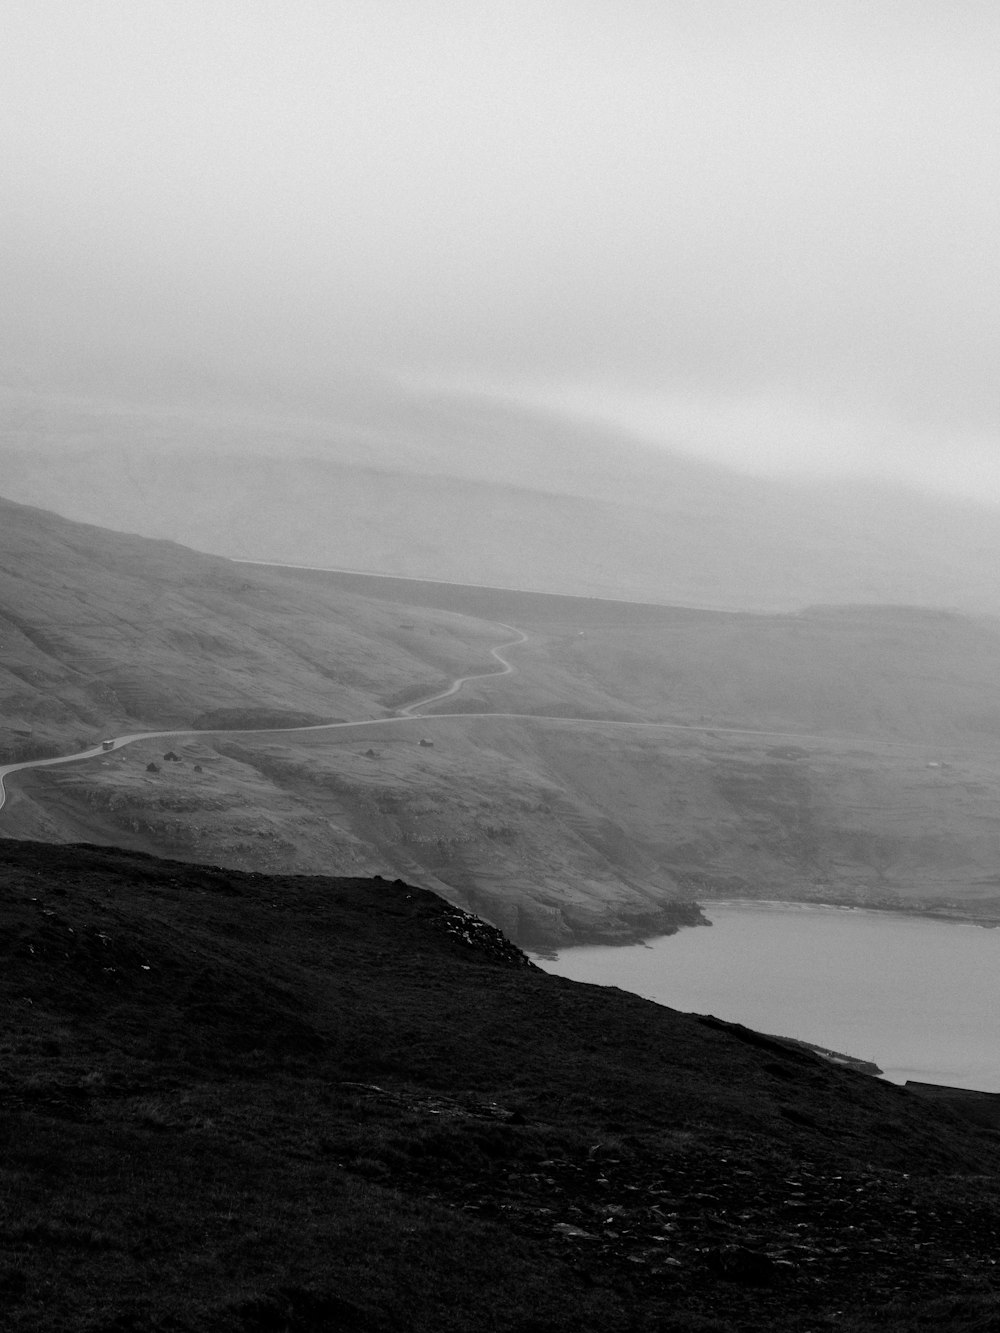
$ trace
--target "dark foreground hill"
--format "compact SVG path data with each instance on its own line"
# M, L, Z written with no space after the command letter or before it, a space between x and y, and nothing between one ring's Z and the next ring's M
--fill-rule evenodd
M661 1008L619 991L578 985L539 971L500 934L431 894L396 881L257 876L105 849L1 841L0 846L0 987L4 1016L0 1073L0 1326L12 1331L304 1333L308 1330L545 1331L992 1328L1000 1316L1000 1138L906 1093L751 1032Z

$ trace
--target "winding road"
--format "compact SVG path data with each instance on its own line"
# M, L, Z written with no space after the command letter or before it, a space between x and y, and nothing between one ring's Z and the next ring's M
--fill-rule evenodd
M324 723L295 727L200 730L192 729L174 729L131 733L113 738L109 749L103 742L95 747L56 757L28 761L0 766L0 811L6 802L5 778L15 773L34 768L50 767L88 760L140 741L191 736L205 737L222 735L283 734L329 730L341 730L411 721L418 716L417 710L443 699L455 696L467 682L513 673L517 669L503 654L503 650L518 646L526 641L528 636L515 627L496 622L499 628L508 630L514 637L491 649L490 654L499 664L499 668L457 677L447 689L422 698L399 710L391 717L345 722ZM494 714L463 714L441 716L490 716Z
M417 709L425 707L440 700L454 696L469 681L513 673L516 669L503 655L503 650L518 646L527 641L528 635L513 626L505 625L501 622L492 622L498 624L500 628L507 629L517 637L504 642L490 650L492 656L500 665L500 669L466 675L457 678L448 689L434 695L421 699L410 705L399 710L400 717L414 717Z
M417 710L454 696L470 681L492 678L513 673L517 669L503 653L526 642L529 636L514 626L493 622L514 636L491 649L490 654L499 663L499 668L457 677L448 688L417 700L386 717L288 727L197 730L193 729L175 729L131 733L113 738L109 751L101 745L67 755L0 766L0 812L6 803L5 777L29 769L55 766L88 760L140 741L193 736L200 737L298 733L392 726L413 721L421 715ZM428 719L500 719L584 725L591 728L607 726L630 730L647 730L741 736L766 736L774 739L795 740L819 739L808 733L719 726L708 724L675 723L617 719L577 718L556 715L465 711L429 715Z

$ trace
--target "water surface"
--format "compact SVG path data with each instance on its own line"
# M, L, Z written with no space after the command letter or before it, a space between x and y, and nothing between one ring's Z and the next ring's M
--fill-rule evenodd
M711 928L689 928L640 946L577 948L562 951L555 960L538 960L545 969L577 980L620 987L681 1010L710 1014L766 1032L805 1039L877 1063L894 1082L913 1079L1000 1092L1000 931L892 913L795 904L735 902L707 905Z

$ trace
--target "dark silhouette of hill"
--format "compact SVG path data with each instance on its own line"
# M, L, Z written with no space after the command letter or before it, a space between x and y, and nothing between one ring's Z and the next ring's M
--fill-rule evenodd
M496 930L402 881L267 876L168 862L119 850L0 841L0 994L4 1017L0 1074L0 1322L13 1333L148 1333L373 1330L653 1333L662 1330L987 1329L1000 1318L996 1256L1000 1233L1000 1138L924 1100L749 1030L674 1012L619 991L579 985L540 972Z

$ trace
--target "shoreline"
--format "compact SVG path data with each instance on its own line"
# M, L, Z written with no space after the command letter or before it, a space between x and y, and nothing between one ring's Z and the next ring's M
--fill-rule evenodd
M987 930L1000 928L1000 917L991 915L978 917L962 915L960 907L937 908L914 905L873 905L822 900L746 898L727 897L693 900L689 903L701 917L697 920L678 920L669 930L643 930L640 926L634 934L617 935L613 938L586 938L555 946L533 945L523 946L532 958L551 961L568 950L600 948L618 949L639 947L652 948L656 941L669 938L686 928L711 927L710 913L713 907L744 909L752 908L779 910L821 910L925 920L947 925L969 926Z
M775 899L726 897L703 900L698 904L706 915L713 906L736 908L758 907L779 909L828 910L886 916L919 918L946 924L974 926L983 929L994 929L1000 927L1000 917L993 915L974 916L965 914L959 905L936 908L930 905L908 904L872 904L812 899Z
M719 931L717 939L687 936L676 947L659 938L629 955L617 955L605 948L565 948L552 960L537 960L542 968L590 985L618 987L675 1010L700 1016L707 1024L742 1028L805 1047L821 1058L898 1085L916 1081L931 1088L1000 1098L1000 1074L995 1049L980 1017L996 1007L996 938L978 933L913 929L911 924L981 926L983 922L941 912L778 899L719 898L701 904Z

